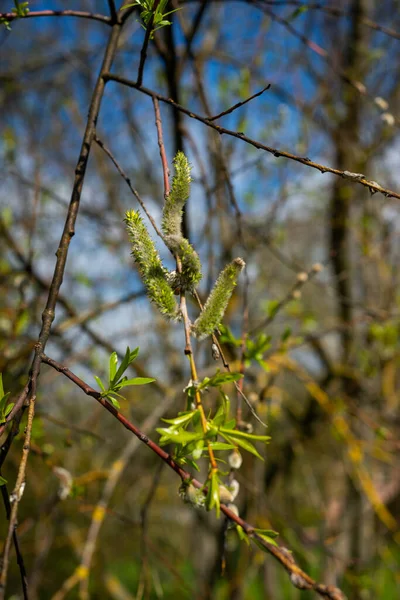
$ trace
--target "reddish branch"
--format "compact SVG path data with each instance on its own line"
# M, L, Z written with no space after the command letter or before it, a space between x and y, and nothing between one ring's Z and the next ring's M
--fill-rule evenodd
M315 590L321 597L331 600L345 600L344 594L337 587L321 584L315 581L297 565L290 551L283 547L273 545L267 542L257 534L255 528L233 512L225 505L221 503L221 510L229 520L240 526L249 537L255 540L285 568L289 575L292 584L299 589ZM110 403L102 397L100 393L95 390L66 367L42 353L41 360L64 375L74 383L87 395L93 398L98 402L120 422L124 427L130 431L142 442L146 445L173 470L178 474L183 481L189 481L197 488L207 492L202 483L192 478L191 474L179 466L170 455L161 448L137 427L127 419Z
M177 103L172 99L164 96L154 91L139 85L135 82L124 77L105 72L104 77L106 81L114 81L126 86L136 89L145 94L162 102L172 106L179 111L215 130L222 135L223 134L239 139L258 149L260 149L272 154L277 158L281 157L289 159L324 173L328 172L362 185L370 190L371 193L380 192L385 196L400 199L400 193L394 191L383 187L378 183L368 179L362 174L353 173L346 170L341 170L322 164L313 161L306 157L302 157L286 151L268 146L248 137L244 133L231 130L216 124Z

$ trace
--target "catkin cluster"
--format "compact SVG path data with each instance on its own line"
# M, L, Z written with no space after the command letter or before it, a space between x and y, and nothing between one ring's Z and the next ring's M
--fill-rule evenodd
M180 319L180 313L175 294L188 292L193 293L202 276L200 259L193 247L183 235L182 230L183 209L190 195L191 167L183 152L178 152L174 160L175 171L170 192L165 199L162 220L162 229L164 242L176 258L178 267L176 271L169 272L164 266L139 212L131 210L126 213L125 222L132 246L132 255L136 263L149 297L163 315L171 319ZM191 333L200 340L211 335L222 319L239 275L245 264L241 258L236 258L233 262L226 266L220 274L201 313L191 327Z

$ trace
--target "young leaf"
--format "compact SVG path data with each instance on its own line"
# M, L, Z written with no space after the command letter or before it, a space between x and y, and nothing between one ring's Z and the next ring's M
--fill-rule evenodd
M208 492L206 498L206 506L207 510L211 510L215 507L217 519L220 515L220 507L219 486L219 482L217 474L213 471L208 483Z
M138 385L143 385L154 382L155 380L154 378L138 377L135 378L123 380L117 384L119 388L122 388L127 386Z
M248 441L244 439L232 439L232 431L229 432L229 436L225 434L220 431L220 435L231 444L240 446L258 458L262 460L264 460L263 458L258 452L251 442Z
M190 421L198 411L194 410L189 412L179 413L178 416L172 419L167 419L163 418L162 421L169 424L177 426L182 425Z
M106 390L102 382L98 376L94 376L94 377L96 381L103 393L107 391Z
M275 546L279 546L276 542L272 537L258 533L257 534L258 538L261 538L265 543ZM262 544L261 540L254 536L250 537L254 543L262 550L265 552L268 552L267 548Z
M0 475L0 486L7 484L7 480Z
M250 544L249 538L240 525L236 525L236 529L239 539L246 542L247 545L251 545Z
M109 378L110 384L114 380L117 370L118 357L116 352L114 352L110 355L109 364Z
M120 409L120 405L117 399L112 397L111 395L107 395L106 397L109 402L110 400L110 402L113 406L119 410Z

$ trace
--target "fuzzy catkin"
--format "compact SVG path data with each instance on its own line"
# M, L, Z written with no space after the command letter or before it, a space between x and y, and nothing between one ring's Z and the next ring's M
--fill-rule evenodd
M132 210L126 212L125 222L132 246L132 254L138 266L143 282L146 287L148 295L151 301L155 303L162 314L172 319L178 318L179 314L178 308L173 291L169 285L166 276L166 270L163 266L160 257L139 213Z
M180 150L176 155L174 160L175 174L172 181L171 190L165 200L162 221L162 231L165 236L182 236L181 228L183 208L189 197L190 191L191 176L190 174L191 168L187 158Z
M211 292L201 313L191 328L192 334L199 339L203 339L212 334L219 324L224 314L240 273L245 266L245 262L240 258L236 258L233 262L226 266L219 276Z
M180 236L171 236L173 235L165 237L165 242L175 256L179 257L181 261L182 273L175 273L174 280L170 282L172 287L184 291L193 291L200 281L202 277L201 268L201 263L198 255L187 239Z

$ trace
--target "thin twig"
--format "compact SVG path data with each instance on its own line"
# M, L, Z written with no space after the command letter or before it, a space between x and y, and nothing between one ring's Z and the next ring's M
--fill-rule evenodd
M118 15L116 7L114 0L108 0L110 15L112 22L115 23L118 19Z
M0 597L4 599L9 562L9 558L11 543L17 524L18 505L22 498L25 486L25 475L28 457L29 456L31 436L35 406L36 396L35 394L30 397L25 438L22 454L15 486L13 491L10 497L10 501L12 505L9 521L8 531L3 550L2 561L2 566L0 578Z
M18 537L16 529L14 529L13 534L13 541L15 549L17 559L17 563L20 571L21 582L24 600L29 600L28 585L27 576L23 557L21 551ZM10 520L11 514L11 505L7 489L7 485L3 484L0 488L2 494L3 500L5 507L7 519Z
M245 521L225 505L220 504L221 511L233 522L241 527L248 537L254 539L285 568L289 575L292 585L300 589L314 590L322 597L331 600L346 600L342 591L333 586L321 584L312 579L309 575L299 568L292 555L286 548L268 543L264 538L258 535L254 527ZM67 368L47 356L42 355L42 361L51 366L71 380L89 396L94 398L141 441L152 449L157 455L162 460L179 475L183 481L189 481L198 489L203 489L206 494L207 490L202 483L195 479L175 462L173 458L155 443L137 427L130 422L113 406L102 397L100 393L92 388ZM72 583L78 579L74 573L70 579ZM52 600L59 600L62 596L56 594ZM63 587L67 587L67 581ZM72 589L69 584L68 589Z
M233 131L208 121L208 119L199 115L177 103L174 100L142 86L138 86L137 83L124 77L108 73L104 74L104 79L115 81L123 85L136 89L145 94L151 97L155 97L160 101L174 107L181 112L215 130L222 135L223 134L239 139L252 146L272 154L277 158L281 157L289 159L317 170L322 173L331 173L363 186L369 189L371 193L380 192L386 197L391 197L400 199L400 193L394 191L383 187L378 183L369 179L364 175L334 168L323 164L317 163L306 157L302 157L286 151L268 146L248 137L244 133Z
M163 136L161 116L159 106L158 98L152 97L155 115L155 121L157 132L158 143L159 149L163 172L164 190L164 196L165 198L169 195L170 191L169 176L170 174L163 140Z
M278 313L291 301L300 297L300 291L308 281L310 281L315 275L321 271L323 267L320 263L316 263L308 272L302 272L298 273L296 281L288 292L275 306L268 316L256 326L251 329L250 334L253 335L262 329L266 329L274 320Z
M122 168L114 156L111 151L99 137L96 134L94 140L99 146L107 155L111 160L117 169L123 179L124 179L132 193L135 197L139 203L152 225L157 234L161 239L163 238L162 234L158 228L153 218L147 209L142 199L136 189L132 186L130 178L126 175Z
M211 122L220 118L235 111L237 109L241 107L249 102L255 98L261 95L272 86L269 84L266 86L260 91L251 96L245 100L237 103L228 109L222 112L215 116L214 116L207 119L210 123Z
M23 19L39 17L78 17L99 21L112 26L112 22L110 18L106 16L101 14L91 13L87 11L65 10L44 10L40 11L32 11L26 14ZM0 13L0 17L10 22L21 18L17 14L13 13Z

